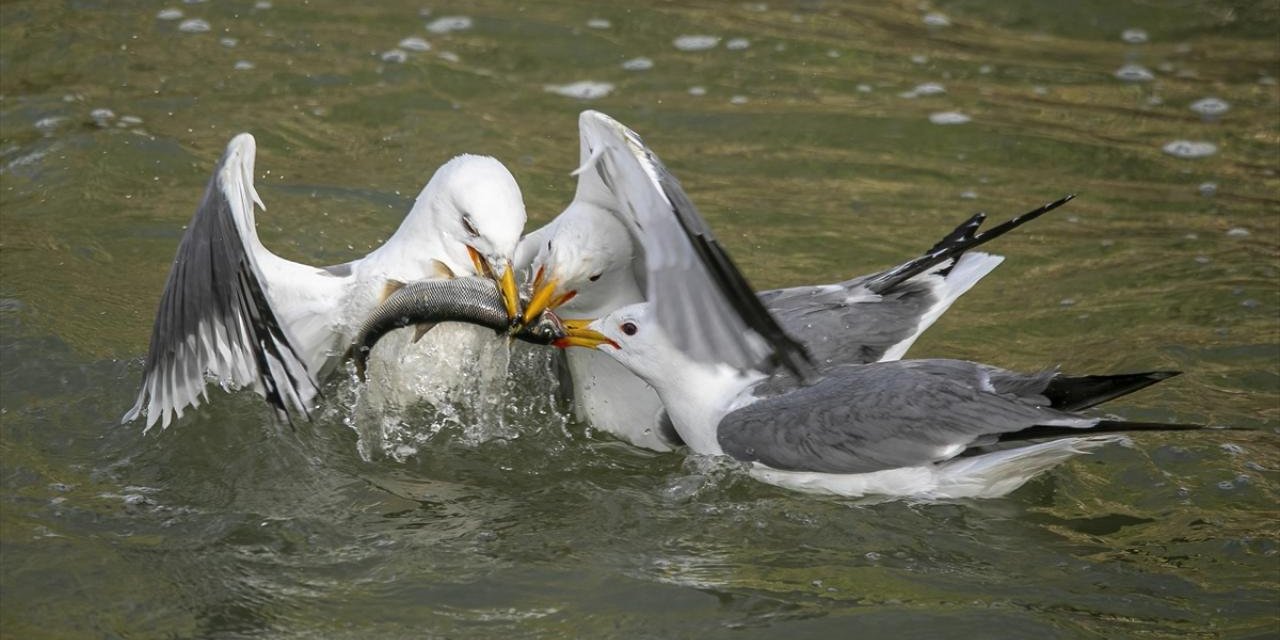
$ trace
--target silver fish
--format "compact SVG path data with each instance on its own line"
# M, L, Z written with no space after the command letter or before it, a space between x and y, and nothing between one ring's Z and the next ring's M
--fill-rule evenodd
M350 355L354 360L357 374L363 381L368 357L374 345L386 334L393 330L411 325L417 325L415 342L438 323L447 321L466 322L490 328L500 334L508 331L511 325L501 294L492 280L478 277L461 277L452 279L424 280L407 283L388 282L389 293L364 322L351 348ZM553 312L546 312L511 335L516 338L535 344L547 345L567 335L563 324Z

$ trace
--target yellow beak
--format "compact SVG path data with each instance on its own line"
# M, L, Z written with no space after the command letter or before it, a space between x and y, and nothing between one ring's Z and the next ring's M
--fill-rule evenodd
M514 326L520 317L520 310L518 288L513 267L510 260L506 260L506 268L500 278L496 276L487 260L475 249L467 244L467 250L477 272L482 275L494 280L498 286L509 318Z
M522 318L522 325L530 323L548 309L554 309L570 300L576 296L577 291L569 291L563 294L558 294L559 279L553 277L543 280L544 271L540 268L535 278L533 295L524 311Z
M574 347L595 348L606 343L615 348L620 348L618 344L604 335L587 327L593 320L563 320L567 335L563 338L557 340L552 343L554 347L563 348Z

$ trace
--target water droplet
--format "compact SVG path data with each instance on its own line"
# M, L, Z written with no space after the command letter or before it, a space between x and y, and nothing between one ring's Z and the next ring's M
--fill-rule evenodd
M1120 68L1114 73L1115 77L1121 80L1129 82L1148 82L1154 80L1155 76L1149 69L1137 64L1126 64Z
M702 51L712 49L718 45L720 38L716 36L704 35L681 35L673 40L673 44L678 50L685 51Z
M932 12L925 15L922 20L925 25L932 28L938 28L949 27L951 23L950 19L944 14L936 12Z
M745 38L735 38L727 41L725 47L729 50L744 50L750 47L750 41Z
M544 85L544 90L549 92L568 97L587 100L605 97L613 91L614 85L608 83L589 81L581 81L563 85Z
M1177 157L1191 159L1207 157L1217 153L1217 146L1209 142L1199 141L1175 140L1164 145L1162 149L1167 154Z
M184 14L182 10L174 8L167 8L158 12L156 17L160 20L170 21L182 18Z
M1230 105L1225 101L1216 97L1207 97L1196 101L1190 105L1190 109L1202 115L1209 116L1216 116L1225 113L1230 109Z
M586 24L589 28L596 29L609 29L612 25L609 20L601 18L594 18L587 20Z
M959 112L940 112L929 115L930 122L940 125L952 125L968 123L972 120L969 116Z
M424 39L415 36L403 38L398 44L398 48L408 51L422 52L429 51L432 45Z
M467 16L443 16L428 24L426 28L429 32L439 34L446 34L451 32L467 30L473 28L473 22L471 18Z
M393 63L402 63L406 61L408 57L407 52L400 49L392 49L381 53L381 60Z
M1123 31L1120 38L1125 42L1131 44L1142 44L1148 42L1149 39L1148 34L1145 30L1138 28L1131 28Z
M903 92L898 95L901 97L910 99L922 96L930 96L944 94L946 89L941 84L934 82L929 82L918 85L909 91Z
M210 25L206 20L195 18L184 20L178 27L179 31L187 33L203 33L208 32L212 29Z
M624 70L635 71L642 71L652 69L654 65L653 61L646 57L637 57L623 62L621 66Z

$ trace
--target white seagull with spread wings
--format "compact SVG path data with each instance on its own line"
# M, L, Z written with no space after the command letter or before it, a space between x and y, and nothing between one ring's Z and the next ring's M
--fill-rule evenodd
M580 116L580 164L575 198L559 217L522 239L516 253L516 266L531 273L535 289L523 316L530 320L549 307L566 318L596 318L633 303L650 300L656 320L675 339L677 348L698 360L713 354L738 369L756 366L767 356L774 356L791 371L899 359L922 333L963 294L1003 261L1003 257L968 251L1071 200L1069 196L977 234L985 215L976 214L921 256L890 269L834 284L797 287L754 293L655 154L631 130L601 112L585 111ZM653 389L613 359L592 350L568 350L567 356L577 418L640 446L666 451L680 444ZM705 295L714 288L724 295Z
M405 282L454 275L485 275L498 283L509 315L515 320L520 312L512 260L526 217L520 190L508 170L494 158L470 155L456 156L436 171L393 236L365 257L336 266L316 267L289 261L267 250L256 235L253 204L265 208L254 187L255 138L246 133L232 138L182 239L162 295L151 338L142 386L135 405L123 418L127 423L145 412L147 429L159 422L163 428L206 395L206 375L227 387L251 386L287 418L289 410L307 414L319 389L318 382L342 357L360 324L376 305L388 280ZM480 335L492 341L492 331L456 324L450 331ZM437 341L457 341L447 330L428 336Z

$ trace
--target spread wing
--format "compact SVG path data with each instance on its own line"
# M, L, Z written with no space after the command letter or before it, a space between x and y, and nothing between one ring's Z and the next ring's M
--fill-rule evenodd
M306 414L309 403L319 392L316 381L272 307L266 289L268 281L259 268L259 259L270 255L259 242L254 225L253 203L263 206L252 184L256 145L251 134L240 134L231 140L182 239L167 280L153 328L142 385L135 405L123 418L123 422L132 421L145 411L147 430L159 420L164 428L188 406L198 406L202 396L206 398L206 374L217 379L224 387L252 385L286 419L290 409Z
M576 199L585 199L618 215L632 234L638 249L636 274L664 330L676 346L695 359L706 362L721 362L739 369L771 370L778 363L803 376L812 367L806 348L787 334L765 308L723 247L718 242L677 181L635 133L604 114L588 110L579 117L582 158Z

